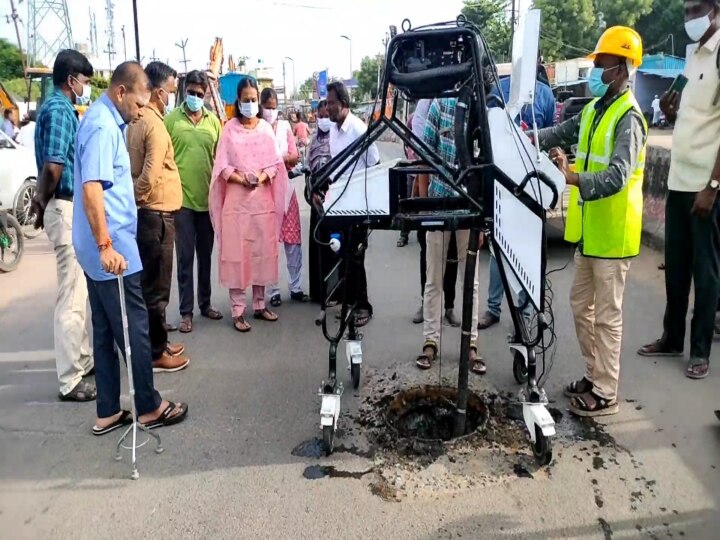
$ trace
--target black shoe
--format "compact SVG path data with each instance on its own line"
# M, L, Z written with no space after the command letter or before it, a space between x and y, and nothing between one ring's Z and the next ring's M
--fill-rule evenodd
M81 380L67 395L59 394L59 399L62 401L70 401L83 402L92 401L97 398L97 391L95 385L85 380Z
M270 305L273 307L278 307L282 305L281 295L277 294L273 295L270 299Z
M487 313L481 317L478 323L477 329L484 330L489 328L497 324L500 319L494 315L489 313Z
M291 292L290 296L291 300L298 302L305 303L307 303L312 299L302 291L298 291L300 292Z

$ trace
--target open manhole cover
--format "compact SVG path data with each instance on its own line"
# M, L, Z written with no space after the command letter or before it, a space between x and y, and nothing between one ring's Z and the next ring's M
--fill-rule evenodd
M388 404L385 413L386 423L402 438L436 443L450 441L457 438L455 433L457 389L452 387L432 386L424 386L401 391ZM467 414L465 431L460 438L473 434L480 428L484 426L488 418L488 410L483 400L473 392L468 393Z

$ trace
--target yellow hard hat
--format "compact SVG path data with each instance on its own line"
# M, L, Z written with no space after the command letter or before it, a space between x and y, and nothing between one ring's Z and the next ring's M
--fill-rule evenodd
M614 26L606 30L599 39L594 52L588 58L594 60L598 54L607 54L626 58L632 61L634 67L638 67L642 64L643 50L641 37L634 29L622 26Z

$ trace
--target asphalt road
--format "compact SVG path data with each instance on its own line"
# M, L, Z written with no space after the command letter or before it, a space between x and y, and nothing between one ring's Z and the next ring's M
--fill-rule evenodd
M183 338L192 361L186 372L156 375L156 384L165 397L190 403L190 418L182 425L160 430L166 450L161 456L144 447L140 452L140 480L130 482L127 458L118 464L113 459L115 434L96 439L89 433L95 416L93 404L59 404L54 370L52 317L56 283L54 258L44 235L28 243L25 259L18 271L0 277L0 538L321 538L325 537L421 539L442 538L716 538L720 520L720 424L712 413L719 405L720 368L704 381L686 380L680 360L644 360L633 354L640 345L658 336L664 305L664 287L659 255L646 248L632 266L626 291L620 414L584 432L565 416L566 430L576 435L558 440L555 459L549 468L530 470L532 478L517 476L507 464L528 457L525 447L470 451L461 461L444 457L429 466L417 466L396 482L400 502L389 502L373 493L371 468L383 469L383 459L344 449L328 458L300 458L290 454L297 444L319 435L318 385L327 374L327 345L314 323L315 306L284 304L278 325L255 324L252 333L241 336L230 327L228 293L216 285L212 301L227 316L220 323L198 318L193 333ZM438 382L437 370L419 374L411 364L422 343L421 329L409 321L419 302L418 244L396 248L396 232L375 232L367 258L369 289L377 314L365 331L365 363L371 380L358 395L346 391L342 407L352 413L381 376L393 373L416 382ZM561 386L583 373L567 299L573 271L573 263L552 276L558 348L547 390L560 412L567 409ZM509 318L482 335L480 346L490 368L485 381L472 380L477 391L516 391L506 340ZM460 332L445 328L444 356L447 373L456 365ZM572 255L557 239L551 243L549 268L563 267ZM304 479L305 468L318 463L343 472L317 480ZM176 289L167 316L177 318ZM353 444L363 438L362 428L352 428ZM487 254L482 254L481 268L486 284ZM382 145L385 156L397 153L397 147Z

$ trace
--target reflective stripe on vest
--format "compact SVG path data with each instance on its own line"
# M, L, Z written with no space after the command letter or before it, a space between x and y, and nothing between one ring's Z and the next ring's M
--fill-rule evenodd
M593 201L582 201L578 187L571 187L564 238L569 242L576 243L582 242L582 255L601 258L625 258L638 256L641 238L643 201L642 188L645 159L644 145L636 166L624 188L613 196ZM644 118L632 92L628 91L615 101L600 119L592 134L596 111L595 106L598 100L594 100L585 107L582 113L575 169L578 173L603 171L608 168L615 145L615 133L618 122L633 108Z

